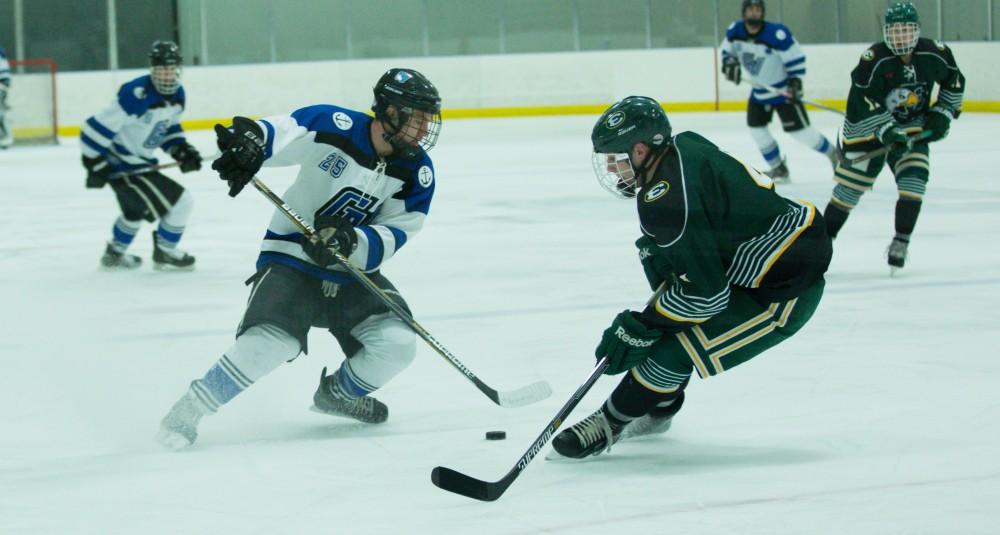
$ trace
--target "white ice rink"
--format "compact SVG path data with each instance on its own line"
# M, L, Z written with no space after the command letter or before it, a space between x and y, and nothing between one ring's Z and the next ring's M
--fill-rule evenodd
M189 452L167 453L152 441L159 419L193 379L201 376L230 344L248 293L242 282L250 275L272 207L250 187L233 200L209 169L180 178L197 200L182 246L198 257L196 272L152 272L148 224L132 246L146 261L138 272L108 273L96 268L118 209L110 190L85 190L76 140L0 152L0 297L0 533L144 534L149 533L510 534L742 533L959 534L1000 533L1000 189L997 115L967 113L954 123L950 137L931 146L932 177L905 271L890 279L883 255L893 233L894 184L887 170L850 218L837 242L824 299L810 323L788 342L719 377L691 382L685 407L667 435L617 445L611 454L573 465L536 459L498 502L482 503L441 491L430 483L431 468L441 464L490 481L505 474L590 370L599 334L619 310L640 307L649 293L632 244L639 232L633 203L613 199L597 185L590 167L589 133L595 117L448 121L434 156L438 182L427 225L385 269L409 302L419 322L485 381L502 390L548 379L555 394L541 403L518 409L497 408L423 342L414 365L376 394L391 407L388 423L371 427L308 412L322 366L337 366L343 357L327 332L312 331L309 355L283 366L202 423L200 440ZM780 192L825 206L833 184L826 159L776 132L795 179ZM676 132L693 129L754 164L761 161L739 113L670 115ZM595 410L618 380L604 377L578 407L569 424ZM261 177L281 193L296 169L265 169ZM816 110L812 119L832 138L839 123L837 116ZM190 134L205 155L214 149L209 131ZM507 441L486 442L487 430L507 430Z

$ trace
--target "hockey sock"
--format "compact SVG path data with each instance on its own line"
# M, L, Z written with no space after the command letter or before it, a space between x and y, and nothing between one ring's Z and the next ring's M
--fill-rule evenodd
M801 143L823 154L828 154L835 148L819 131L812 127L807 127L796 131L788 132L789 135Z
M350 395L360 397L368 394L385 385L412 362L416 354L416 338L412 329L390 312L369 317L351 330L351 335L361 343L362 347L341 365L338 380L342 390Z
M774 168L782 162L782 158L779 146L766 127L750 127L751 135L756 143L763 157L770 167Z
M162 221L161 221L156 231L156 246L165 249L174 249L180 240L184 232L184 228L173 227Z
M895 224L896 238L909 243L909 238L913 231L922 206L922 201L911 199L900 198L897 201L895 209Z
M185 189L177 201L163 217L157 229L157 245L168 249L176 247L182 236L193 207L193 196Z
M824 219L826 224L827 234L831 239L835 238L845 223L850 212L837 204L831 201L827 206L824 212Z
M647 388L636 380L632 372L625 374L622 380L605 403L603 408L606 415L619 424L625 424L636 418L643 416L656 406L670 402L678 398L686 386L688 379L681 384L676 391L668 393L656 392Z
M202 378L191 382L190 391L213 413L252 384L278 367L281 363L295 358L300 350L299 342L292 336L276 326L264 324L251 327L236 339L235 343L226 352L206 373Z
M114 250L120 253L125 251L133 241L141 225L141 221L129 221L119 216L114 223L112 231L113 235L111 246Z

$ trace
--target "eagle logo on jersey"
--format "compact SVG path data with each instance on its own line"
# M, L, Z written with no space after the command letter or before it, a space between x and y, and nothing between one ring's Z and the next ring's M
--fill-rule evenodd
M608 116L605 122L605 126L609 129L613 130L621 126L625 122L626 116L623 111L618 111Z
M660 181L645 193L644 200L647 204L655 201L664 196L670 190L670 184L666 181Z
M886 99L886 105L889 110L896 110L901 107L906 111L912 108L920 105L922 99L918 94L911 90L906 88L896 88L890 92Z
M350 116L342 112L337 112L332 115L332 120L335 126L340 129L345 131L350 129L353 125L353 121Z
M418 171L417 175L420 185L426 188L432 184L433 180L433 172L429 166L422 166Z

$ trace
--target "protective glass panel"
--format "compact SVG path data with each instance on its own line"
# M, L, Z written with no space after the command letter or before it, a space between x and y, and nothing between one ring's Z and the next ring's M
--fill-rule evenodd
M173 3L156 0L128 0L127 2L119 0L115 6L117 26L117 38L118 64L120 68L137 68L149 66L148 54L151 44L157 40L172 40L176 42L172 21L176 19ZM188 61L189 55L182 49L183 60ZM135 16L139 12L143 16Z
M580 50L598 50L646 48L647 20L648 15L647 10L648 4L646 0L617 0L612 3L605 0L576 0L579 25Z
M56 59L60 71L99 70L108 68L107 0L80 0L69 2L62 0L33 0L23 2L25 58L46 57Z
M349 4L354 4L346 0L329 0L322 2L280 2L280 9L276 9L274 15L274 36L276 61L305 61L343 59L348 58L348 25L350 21Z
M796 1L787 1L779 3L781 22L786 25L799 43L837 43L837 27L838 11L836 2L828 0L798 0Z
M8 59L13 59L16 53L15 46L15 39L14 0L0 0L0 46L5 52Z
M272 61L271 23L272 17L272 4L270 0L212 0L204 2L208 63L216 64L263 63Z
M428 0L430 51L430 55L450 55L487 54L500 52L500 6L495 0Z
M989 40L989 0L951 0L942 2L943 40L948 41L984 41ZM1000 6L994 8L1000 11Z
M714 11L713 2L694 2L687 0L651 0L651 39L653 48L707 46L713 46L717 44L715 34Z
M568 51L574 50L573 22L572 5L564 0L503 0L502 5L502 13L504 28L504 53Z
M422 0L366 0L362 2L349 2L350 10L350 29L351 35L350 58L377 58L425 56L424 39L424 28L426 21Z

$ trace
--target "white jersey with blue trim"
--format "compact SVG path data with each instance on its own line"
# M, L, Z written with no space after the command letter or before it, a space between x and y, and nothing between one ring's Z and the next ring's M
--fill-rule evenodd
M290 115L267 117L258 121L266 135L265 166L301 166L296 179L283 196L284 201L311 225L319 215L335 215L349 219L355 226L358 246L348 259L352 265L366 272L376 271L422 228L434 191L434 168L431 160L424 152L416 161L395 157L382 158L377 155L370 139L372 117L364 113L331 105L314 105L299 109ZM298 245L303 233L282 211L276 209L264 238L257 264L258 269L271 262L283 264L321 279L344 283L352 280L342 267L336 266L326 269L315 264Z
M0 47L0 85L0 89L9 89L11 82L11 72L9 62L5 53L2 47ZM1 114L3 110L0 110Z
M806 56L789 29L782 24L765 21L761 30L755 35L748 34L744 21L740 20L730 24L721 46L722 59L735 56L754 83L780 88L786 87L788 78L802 78L806 71ZM752 101L767 105L775 105L784 103L786 99L762 88L753 87L750 97Z
M185 106L185 94L182 86L172 95L162 95L156 91L149 75L144 75L122 85L114 102L103 111L87 119L81 129L81 143L83 156L90 158L100 157L107 158L113 169L117 171L154 165L159 161L153 156L156 148L167 150L172 146L185 141L183 130L179 122Z

